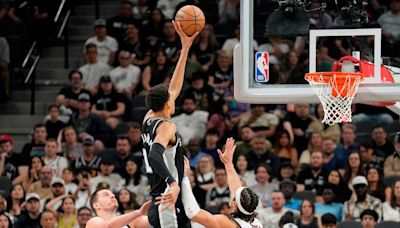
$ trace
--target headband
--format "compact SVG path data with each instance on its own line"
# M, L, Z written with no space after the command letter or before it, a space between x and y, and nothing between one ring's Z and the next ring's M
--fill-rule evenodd
M246 215L251 215L254 213L251 213L245 210L242 206L240 200L241 196L240 198L242 192L245 188L246 187L241 187L236 190L235 197L238 208L240 212Z

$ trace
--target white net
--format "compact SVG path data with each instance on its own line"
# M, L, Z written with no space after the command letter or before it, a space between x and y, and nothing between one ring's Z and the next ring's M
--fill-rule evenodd
M324 118L321 122L330 125L337 123L347 122L351 122L352 113L351 110L351 105L360 83L363 78L360 74L350 73L342 74L344 73L328 72L312 74L312 75L307 74L306 79L310 85L317 94L323 106L324 112Z

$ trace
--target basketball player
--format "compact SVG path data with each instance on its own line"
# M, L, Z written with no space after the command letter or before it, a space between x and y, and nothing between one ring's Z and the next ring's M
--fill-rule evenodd
M148 217L151 225L156 228L161 227L190 227L190 221L185 215L182 203L180 199L180 186L184 173L183 151L181 147L181 141L177 133L176 127L171 121L171 116L175 111L175 100L179 95L183 85L186 63L190 47L198 32L190 37L184 33L179 22L172 21L173 25L181 40L182 47L178 61L170 82L169 88L159 85L151 88L146 98L146 106L150 109L144 118L143 129L144 158L146 170L151 188L150 194L153 198L153 203L149 209ZM165 194L165 199L162 205L154 204L156 198L162 194Z
M182 200L186 214L191 220L200 224L208 228L262 228L261 222L256 218L257 214L255 210L258 204L258 197L255 192L247 188L242 187L242 184L239 177L236 172L232 161L233 155L236 147L232 138L228 138L226 142L225 152L223 154L219 149L218 151L221 161L224 163L228 179L229 187L232 196L231 207L235 210L231 218L221 214L213 215L206 211L199 208L190 186L190 182L187 176L184 177L182 183ZM190 169L188 160L185 157L185 171L186 175L190 175ZM165 195L157 198L157 202L160 203L164 202Z
M90 219L87 223L86 228L112 228L110 227L121 228L150 227L147 217L148 209L151 203L150 201L144 203L139 210L136 210L119 216L115 215L118 208L118 202L113 193L109 189L103 188L99 188L90 196L90 204L93 210L97 216Z

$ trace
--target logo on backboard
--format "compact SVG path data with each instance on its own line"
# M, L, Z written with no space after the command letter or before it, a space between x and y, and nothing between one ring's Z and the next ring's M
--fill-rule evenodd
M268 52L257 52L255 55L255 81L259 83L265 83L269 81L269 56Z

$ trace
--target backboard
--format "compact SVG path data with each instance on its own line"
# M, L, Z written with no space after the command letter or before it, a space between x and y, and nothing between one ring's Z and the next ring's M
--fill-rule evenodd
M346 55L352 55L357 58L371 63L371 74L367 76L360 86L353 102L354 103L363 103L396 101L400 101L400 76L398 68L390 67L395 83L381 83L380 70L382 62L387 65L386 58L382 58L381 49L381 28L363 29L318 29L310 30L309 37L283 37L283 39L291 41L293 45L298 45L299 40L303 39L308 51L307 57L297 56L299 62L304 60L303 68L304 73L322 71L332 71L332 66L335 61ZM296 103L319 103L319 99L310 86L303 80L277 80L278 75L271 72L279 65L280 70L288 71L287 67L280 64L274 64L273 56L269 52L269 69L268 80L257 80L257 66L255 58L256 54L253 50L252 44L255 32L254 30L255 24L266 23L258 21L254 24L253 15L253 7L254 1L241 0L241 39L240 44L235 47L233 63L234 63L234 77L235 99L241 102L252 103L273 104ZM329 51L332 45L337 49L336 52ZM321 64L322 60L326 60L328 64ZM268 36L262 41L268 43ZM259 42L259 47L266 47ZM285 61L282 55L280 62ZM299 72L297 68L293 71ZM267 45L267 50L271 47Z

